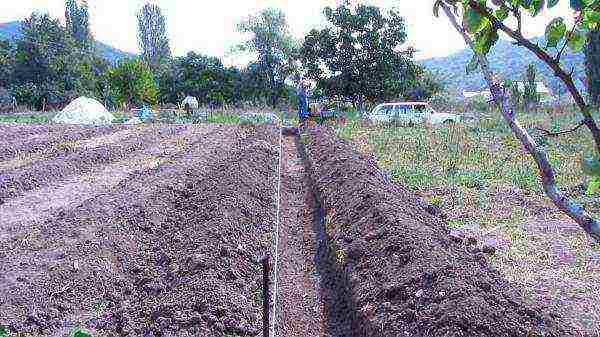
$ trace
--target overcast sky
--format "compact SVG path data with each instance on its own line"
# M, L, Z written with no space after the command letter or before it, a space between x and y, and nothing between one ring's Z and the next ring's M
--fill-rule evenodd
M284 9L293 33L300 38L312 28L317 27L325 21L321 9L327 5L336 5L339 0L153 0L161 6L167 18L167 26L174 55L182 55L192 50L201 53L214 56L223 57L230 46L239 43L242 38L235 30L235 24L248 15L267 7L275 7ZM433 0L372 0L363 2L385 7L396 7L407 22L408 44L420 51L416 58L425 58L447 55L465 47L462 39L445 18L435 19L431 10ZM92 32L95 38L119 49L131 52L137 52L136 21L135 13L147 0L89 0ZM45 12L64 21L64 0L0 0L0 22L19 20L29 15L34 11ZM559 6L540 18L533 19L526 32L531 36L543 34L545 23L549 22L548 15L567 17L571 15L568 9L568 1L562 0ZM240 63L229 58L226 63Z

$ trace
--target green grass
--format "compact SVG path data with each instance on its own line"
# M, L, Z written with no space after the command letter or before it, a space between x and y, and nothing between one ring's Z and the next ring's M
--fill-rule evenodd
M40 124L46 124L50 123L51 119L56 115L56 112L49 112L45 113L41 113L26 115L0 115L0 123L19 123Z
M539 279L539 269L550 278L542 286L548 294L564 294L581 290L582 284L591 289L596 282L580 258L577 263L564 265L556 271L549 256L553 243L565 241L579 258L600 251L600 244L595 244L583 231L560 233L537 233L525 229L527 224L550 221L573 222L554 206L544 193L535 163L500 116L489 116L449 127L397 127L393 125L371 126L354 119L336 127L339 137L352 141L358 150L374 154L381 167L388 171L393 179L408 187L431 203L437 205L447 216L447 223L450 228L464 228L483 240L489 231L493 237L509 241L509 248L499 252L489 260L510 281L521 285L526 292L540 297L536 290L528 288ZM546 113L518 114L519 121L544 148L555 171L557 180L562 191L579 203L594 217L600 218L600 191L593 196L586 196L584 187L591 179L586 177L580 164L580 155L594 151L591 133L585 127L572 134L553 138L543 137L536 128L555 130L567 129L577 124L581 116L573 112L551 117ZM564 312L565 308L551 307L576 322L585 312ZM593 292L587 292L587 298L597 298ZM552 303L552 297L545 297L546 303Z

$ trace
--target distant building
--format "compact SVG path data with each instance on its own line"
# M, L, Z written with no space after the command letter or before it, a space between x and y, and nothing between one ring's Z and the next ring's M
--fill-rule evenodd
M492 97L490 90L488 89L489 90L471 92L462 90L462 94L464 98L469 99L479 96L481 96L487 99L491 99Z
M551 92L546 85L542 82L536 82L535 81L537 94L538 94L542 97L551 95ZM520 92L524 92L525 87L525 83L523 82L516 82Z

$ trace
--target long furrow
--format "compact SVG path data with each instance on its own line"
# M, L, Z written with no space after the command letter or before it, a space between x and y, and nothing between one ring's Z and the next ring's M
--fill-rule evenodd
M338 317L335 310L336 302L335 282L331 269L330 253L327 247L321 213L313 194L312 185L307 172L300 145L297 137L283 137L282 150L279 243L277 300L275 322L275 336L349 336L349 326L342 317Z

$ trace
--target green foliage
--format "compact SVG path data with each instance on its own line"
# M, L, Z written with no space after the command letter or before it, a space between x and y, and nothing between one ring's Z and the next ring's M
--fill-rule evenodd
M3 326L0 325L0 337L7 337L9 332L8 333L8 329Z
M589 183L586 193L588 196L592 196L596 194L596 193L600 193L600 177L592 177L591 181Z
M406 41L405 23L402 17L394 10L383 13L380 8L374 6L360 5L353 9L344 4L336 8L326 7L324 13L328 21L328 26L321 30L313 29L305 38L301 52L301 59L309 78L317 81L317 86L330 95L336 95L362 100L377 101L409 96L409 92L418 93L414 96L427 96L439 88L427 90L422 83L432 84L436 81L426 79L431 77L412 61L412 50L399 51L399 47Z
M142 60L122 60L117 67L110 69L106 75L108 80L111 94L118 105L124 104L128 106L137 105L153 105L157 103L158 93L158 87L153 78L150 68Z
M270 98L272 106L276 104L281 93L284 89L284 82L287 77L298 72L295 65L295 60L298 50L298 43L291 35L285 14L281 10L268 8L255 15L250 16L238 24L237 28L239 32L243 33L250 34L251 38L236 48L237 51L252 52L258 54L258 59L255 65L259 71L264 73L270 90Z
M563 39L566 33L567 27L565 23L563 17L559 18L556 18L551 21L546 28L545 35L546 43L546 47L552 48L557 47L558 43Z
M156 72L161 64L168 61L171 57L170 47L166 29L166 21L161 9L157 4L146 3L139 11L137 15L138 23L138 44L142 52L142 59Z
M588 42L585 49L585 63L587 74L587 83L590 100L590 103L600 107L600 29L595 30L591 30L588 34Z
M65 14L66 28L72 38L80 43L87 44L91 42L91 35L89 25L89 13L87 0L81 1L79 5L75 0L65 0Z
M92 334L88 331L82 328L78 327L73 330L71 334L72 336L73 337L92 337Z

